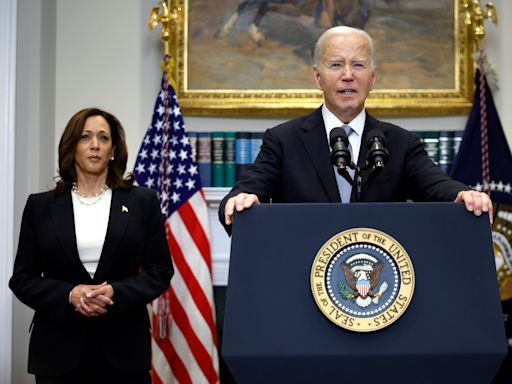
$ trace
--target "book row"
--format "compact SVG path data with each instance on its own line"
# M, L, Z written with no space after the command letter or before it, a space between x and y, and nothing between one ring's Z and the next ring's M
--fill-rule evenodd
M438 164L440 168L444 170L448 174L450 174L451 168L454 162L461 143L464 131L451 131L442 130L438 131L415 131L422 142L425 149L428 155L434 163Z
M232 187L238 179L240 175L248 166L254 162L258 153L262 142L263 132L201 132L189 131L188 134L192 150L192 156L196 161L198 165L201 182L203 187Z
M241 132L225 131L205 132L189 131L188 134L192 150L192 157L197 162L203 187L232 187L244 170L255 161L262 142L263 132ZM443 131L415 131L422 142L429 157L445 171L449 174L462 139L463 131Z

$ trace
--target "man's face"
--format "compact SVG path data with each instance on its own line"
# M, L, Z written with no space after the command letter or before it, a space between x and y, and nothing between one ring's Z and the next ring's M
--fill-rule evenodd
M334 34L326 38L318 61L314 67L314 78L317 87L323 91L326 107L344 123L348 123L359 114L364 107L365 101L375 82L375 72L371 64L371 54L368 41L363 35L354 34Z

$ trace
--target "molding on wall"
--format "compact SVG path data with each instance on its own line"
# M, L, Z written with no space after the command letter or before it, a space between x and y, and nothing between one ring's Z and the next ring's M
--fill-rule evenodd
M207 203L210 229L210 244L212 256L213 284L215 286L226 286L228 281L230 250L230 239L225 232L218 219L218 208L221 201L230 190L230 188L204 188L205 195Z
M0 116L1 121L0 140L0 173L2 177L2 186L0 192L0 304L1 311L0 316L0 383L11 383L12 361L12 312L13 302L12 295L8 287L8 281L12 272L13 260L13 218L14 196L14 155L15 115L16 55L16 26L17 0L0 0L0 52L4 53L0 57L0 108L3 112Z

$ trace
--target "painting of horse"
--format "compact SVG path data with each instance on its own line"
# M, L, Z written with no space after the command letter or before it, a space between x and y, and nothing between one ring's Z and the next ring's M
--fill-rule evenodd
M312 54L316 40L328 28L335 25L347 25L365 29L374 37L377 57L377 89L394 90L454 89L455 85L455 56L457 32L454 23L456 9L454 0L252 0L195 0L187 2L187 32L185 48L186 90L236 91L307 90L315 89L312 74Z

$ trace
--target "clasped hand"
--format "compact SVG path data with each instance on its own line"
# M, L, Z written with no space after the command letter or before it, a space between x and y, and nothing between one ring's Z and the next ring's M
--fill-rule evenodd
M70 292L69 301L76 311L87 317L92 317L102 315L108 312L107 307L114 304L112 300L114 293L113 287L105 282L98 285L91 285L81 284L74 287Z

